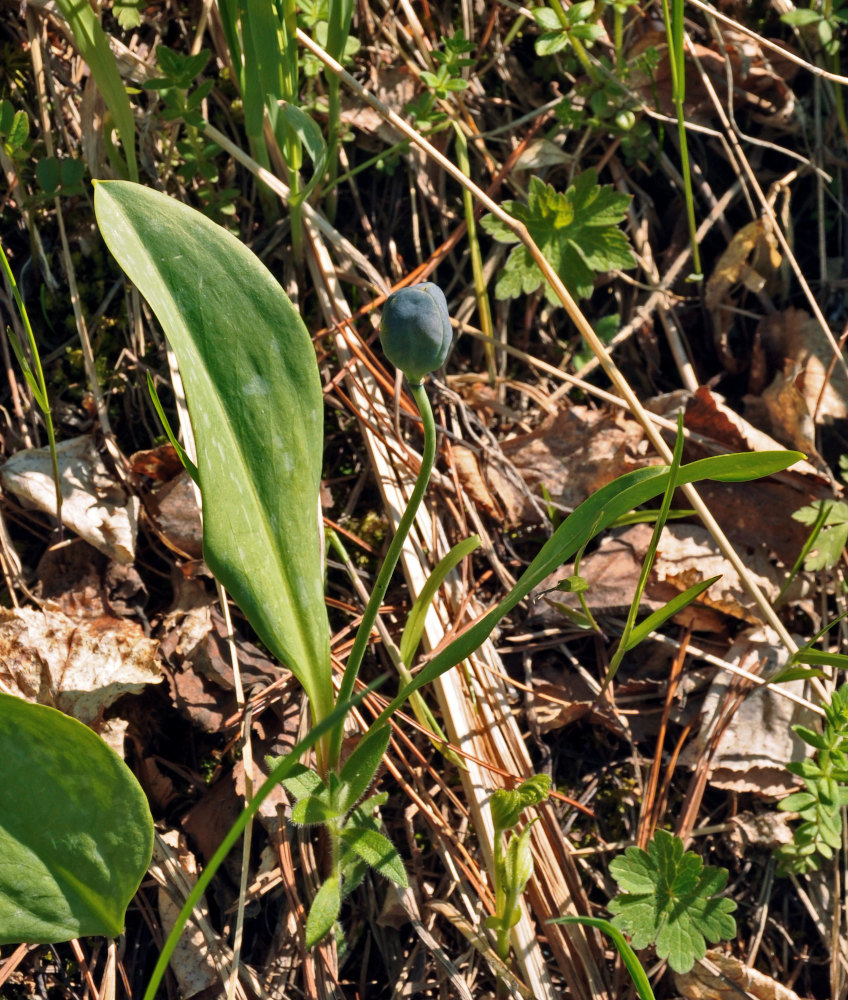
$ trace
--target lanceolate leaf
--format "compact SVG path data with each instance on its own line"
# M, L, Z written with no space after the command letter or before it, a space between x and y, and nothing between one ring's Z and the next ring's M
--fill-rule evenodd
M323 438L322 391L310 336L284 292L261 262L236 239L196 211L158 193L126 182L103 182L96 185L95 206L100 228L110 250L153 308L177 356L185 386L198 454L198 469L203 501L205 559L237 602L265 644L292 669L305 688L318 718L332 708L328 628L323 592L319 499Z
M373 829L365 828L347 827L341 834L343 841L372 868L382 875L403 888L407 888L408 882L402 861L397 851L387 838Z
M341 892L340 877L332 874L319 889L314 899L307 918L305 936L305 944L308 949L318 943L331 929L338 917L341 906Z
M656 630L667 620L672 617L695 600L719 579L720 574L699 582L676 596L662 607L650 615L631 631L626 647L628 651L634 648L644 640L651 632Z
M87 0L57 0L57 5L68 22L81 55L87 64L110 113L123 145L130 179L135 180L138 176L135 148L135 136L133 115L129 99L107 37L103 30L91 5Z
M667 466L642 468L626 474L599 490L576 508L543 546L512 590L496 607L476 621L430 660L416 676L383 711L375 724L386 721L403 703L410 694L430 682L474 652L491 633L500 620L548 576L574 556L579 549L623 514L664 493L669 472ZM708 479L731 482L743 481L769 475L786 468L803 458L801 453L793 451L775 451L715 456L684 465L679 469L676 481L677 486Z
M346 812L351 809L372 783L378 767L387 747L390 735L390 729L388 725L370 729L363 737L343 766L340 773L339 805L342 812Z
M125 911L151 860L154 827L147 802L138 782L120 758L87 727L55 710L0 693L0 943L53 943L89 935L119 936L123 929Z

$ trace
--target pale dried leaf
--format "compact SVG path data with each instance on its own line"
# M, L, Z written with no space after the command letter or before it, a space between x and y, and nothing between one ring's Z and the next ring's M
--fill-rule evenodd
M135 497L127 497L120 485L106 467L91 437L85 435L59 443L57 447L62 493L62 521L65 526L112 559L125 564L133 561L138 526L139 500ZM56 497L49 448L22 450L10 458L0 469L0 482L4 488L25 503L56 517Z
M145 637L140 625L128 620L104 616L92 619L72 619L51 603L41 608L0 609L0 678L5 688L29 701L57 708L87 724L94 723L116 699L125 694L139 692L148 684L162 680L157 657L157 642Z
M710 783L716 787L741 793L749 792L779 798L795 788L797 780L786 769L787 762L802 760L807 756L807 745L790 730L794 723L816 728L814 714L768 687L758 686L743 699L721 737L714 755ZM773 631L763 627L746 630L739 635L725 657L728 662L749 672L767 676L786 662L788 655ZM702 708L702 725L696 738L688 745L681 758L683 764L695 765L706 750L710 735L726 701L726 694L735 677L728 672L719 671L711 685ZM805 685L801 679L780 684L780 688L802 697Z
M734 957L711 948L706 954L706 962L697 963L688 974L673 973L677 990L685 1000L736 1000L745 994L755 1000L800 1000L797 994L774 979L746 965Z

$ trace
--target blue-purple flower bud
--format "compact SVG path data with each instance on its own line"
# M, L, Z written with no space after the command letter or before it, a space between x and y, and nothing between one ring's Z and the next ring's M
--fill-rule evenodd
M444 365L452 340L452 332L446 299L440 288L431 281L399 289L388 297L383 309L380 334L383 350L388 359L405 374L410 383L419 384L424 376Z

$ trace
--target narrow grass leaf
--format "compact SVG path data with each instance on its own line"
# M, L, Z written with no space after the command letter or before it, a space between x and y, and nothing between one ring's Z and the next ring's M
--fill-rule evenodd
M473 535L455 545L439 562L431 572L409 612L399 647L401 659L406 666L410 667L421 640L425 625L426 616L433 598L450 572L467 556L478 548L481 541L477 535Z
M376 722L384 722L402 705L412 692L427 684L474 652L491 633L500 620L548 576L566 562L593 537L624 514L664 493L668 476L668 466L656 466L635 470L622 476L598 490L572 512L542 547L510 593L493 609L475 622L436 654L416 676L383 711ZM785 469L804 457L794 450L713 456L682 466L674 480L677 486L706 479L735 482L763 477Z
M123 147L129 180L139 180L135 148L135 132L132 108L115 59L106 36L88 0L57 0L57 6L67 21L83 59L88 66L96 84L110 112Z
M721 577L720 574L697 583L672 599L661 608L654 612L632 630L625 648L626 652L634 648L669 619L695 600Z
M597 928L609 936L620 955L639 995L642 1000L655 1000L654 994L647 975L633 950L621 932L609 921L602 918L598 918L579 916L564 916L548 922L555 924L579 924Z
M153 823L144 793L125 763L86 726L54 709L0 693L0 943L53 943L90 935L117 937L123 930L125 911L149 865L153 843Z

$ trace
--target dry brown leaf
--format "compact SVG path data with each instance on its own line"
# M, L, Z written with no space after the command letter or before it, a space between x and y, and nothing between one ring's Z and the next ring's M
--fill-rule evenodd
M479 510L489 515L494 520L499 523L503 521L503 513L497 501L490 491L484 478L476 455L470 449L457 446L452 449L451 459L459 481L467 495L475 504Z
M710 782L714 787L741 793L752 793L773 797L782 796L796 787L797 780L786 768L787 762L803 760L807 755L807 746L790 728L797 723L815 728L816 722L813 713L781 695L784 690L796 695L803 695L805 686L802 679L781 684L779 692L759 685L743 699L721 737L714 756ZM764 627L742 631L724 658L730 663L751 673L768 675L785 663L788 655L771 629ZM687 747L681 757L683 763L694 766L706 750L712 728L725 703L725 696L735 677L730 672L719 670L704 701L702 726L697 736Z
M774 979L715 949L709 949L705 955L706 962L699 963L687 974L674 973L676 989L685 1000L737 1000L744 995L759 1000L800 1000L797 994Z
M745 855L750 848L758 848L771 852L793 841L793 833L790 819L787 813L774 811L759 813L748 811L738 814L729 820L729 828L726 836L733 849L740 857Z
M43 608L0 609L0 681L5 689L30 701L54 707L89 725L96 722L113 702L123 694L140 692L147 684L161 681L156 642L145 637L140 626L133 622L104 615L97 618L74 619L49 602Z
M621 475L634 469L660 462L657 458L648 456L647 441L639 424L621 414L574 405L545 420L538 430L511 438L502 443L501 450L522 477L531 491L541 497L541 486L546 488L552 499L570 509L576 507L592 493ZM490 492L499 498L506 511L507 524L511 526L538 521L538 516L526 497L498 471L494 462L484 468Z
M57 447L62 493L62 521L64 525L109 557L123 563L132 562L134 558L139 508L139 498L127 497L120 485L106 467L91 436L85 435L59 443ZM55 516L56 498L49 448L20 450L0 468L0 482L4 488L25 503Z
M848 379L841 364L835 364L825 385L825 379L833 358L833 352L818 322L804 310L790 308L763 318L758 325L757 332L772 366L785 381L790 373L797 372L798 378L791 379L805 402L808 414L812 417L823 389L822 401L818 411L818 419L829 422L848 418ZM769 412L776 421L775 435L782 426L778 408L769 404Z
M220 976L205 935L195 921L190 921L180 936L169 962L169 967L176 977L180 994L187 1000L213 987L220 987ZM195 857L187 848L184 836L175 830L167 830L161 837L172 850L174 860L181 868L184 881L187 887L193 886L198 876L198 867ZM163 931L166 935L173 928L181 908L161 886L158 892L158 907ZM162 865L162 860L159 856L161 849L157 842L154 865ZM202 913L206 916L206 904L200 903Z
M711 315L714 341L725 368L731 372L738 372L746 362L736 358L729 345L728 338L735 321L733 310L737 303L737 296L732 292L739 285L756 294L771 287L779 274L781 259L776 240L765 219L757 219L744 226L735 234L717 262L705 288L705 305Z

